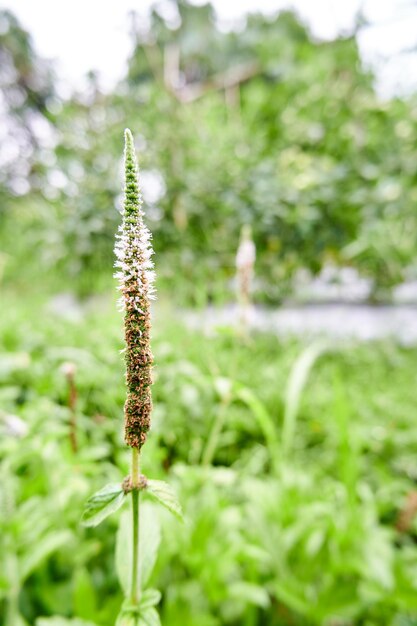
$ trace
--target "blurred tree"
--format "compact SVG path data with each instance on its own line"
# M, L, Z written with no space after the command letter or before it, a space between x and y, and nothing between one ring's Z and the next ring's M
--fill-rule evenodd
M10 11L2 10L0 14L0 87L1 93L0 106L2 121L0 129L0 186L9 193L20 195L28 192L32 187L37 188L41 185L42 175L51 163L50 149L54 142L54 132L53 125L57 105L54 78L51 64L38 57L33 47L30 35L24 30Z
M259 288L264 297L277 301L287 292L295 273L301 266L317 273L327 261L342 265L351 264L374 279L376 292L414 274L416 265L417 218L414 211L417 110L415 99L380 101L374 91L372 74L362 66L355 34L329 42L316 41L292 12L282 12L276 16L250 15L239 31L219 29L211 4L196 6L180 0L171 3L168 13L154 7L147 27L132 12L130 32L134 46L125 77L113 94L103 94L92 74L86 92L57 103L52 80L32 51L28 37L8 13L11 25L0 41L6 59L21 59L14 51L21 39L31 72L45 77L16 108L5 70L1 73L9 111L24 128L34 111L54 127L55 146L45 161L37 151L31 160L19 153L16 163L29 162L31 171L46 168L47 182L42 186L45 210L38 214L38 235L49 243L43 252L65 272L92 277L111 262L113 235L118 218L114 207L119 193L118 156L123 127L129 125L138 139L146 206L160 264L159 275L172 282L180 274L192 297L198 283L211 295L234 274L234 253L242 224L251 224L258 251ZM26 67L16 60L17 68Z

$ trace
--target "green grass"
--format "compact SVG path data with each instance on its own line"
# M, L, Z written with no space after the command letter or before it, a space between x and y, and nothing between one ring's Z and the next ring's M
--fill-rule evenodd
M307 346L293 340L283 341L269 335L255 335L245 344L227 327L207 336L183 327L179 314L161 302L155 308L153 342L155 369L153 429L143 453L143 473L167 480L178 490L187 520L183 526L158 509L162 530L162 544L152 581L163 593L160 610L163 626L265 626L316 625L410 626L417 623L417 522L412 519L406 532L397 532L395 523L409 493L417 488L417 431L415 424L416 350L402 348L390 343L334 345L316 358L302 385L292 385L292 410L288 403L288 385ZM106 482L119 481L128 473L129 455L123 443L123 410L124 396L121 317L115 310L113 298L105 298L88 307L81 321L66 321L49 313L42 298L32 299L7 294L8 305L0 323L0 452L2 480L0 486L0 622L6 626L34 625L43 626L112 626L122 599L114 566L114 533L117 515L92 531L79 526L84 500ZM61 366L68 360L76 364L78 452L75 456L70 445L66 381ZM12 436L5 417L12 414L22 418L28 429L23 437ZM293 424L293 436L282 446L284 415ZM222 427L212 439L210 455L205 454L214 422ZM201 463L209 455L213 463Z

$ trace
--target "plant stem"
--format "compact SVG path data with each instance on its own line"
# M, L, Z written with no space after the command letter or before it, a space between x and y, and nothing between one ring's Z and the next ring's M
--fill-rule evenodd
M139 466L139 451L136 447L132 448L131 471L131 475L132 485L135 490L137 490L139 486L140 471Z
M132 448L132 457L131 476L133 489L132 493L132 564L131 589L131 604L138 605L140 597L139 564L139 481L139 452L137 448Z

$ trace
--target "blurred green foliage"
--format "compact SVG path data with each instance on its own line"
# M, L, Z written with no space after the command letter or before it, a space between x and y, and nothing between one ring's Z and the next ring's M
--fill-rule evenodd
M0 181L3 217L0 234L4 279L12 282L25 272L29 278L33 267L21 268L28 256L57 277L57 281L73 281L81 291L93 291L112 262L113 237L118 221L119 169L123 127L132 127L140 156L148 223L154 234L159 276L171 287L181 275L182 298L202 302L221 294L234 272L234 256L241 224L251 223L258 250L257 270L260 296L278 302L287 291L296 270L305 266L315 273L327 262L352 265L375 281L375 297L400 280L415 276L417 225L415 207L417 106L415 98L382 100L375 94L372 74L364 68L358 52L356 33L330 42L316 41L293 14L285 11L274 17L251 15L239 31L224 32L217 27L211 5L195 6L179 0L171 4L178 18L168 21L154 8L147 28L132 14L130 35L133 47L126 74L112 94L102 93L96 75L90 74L85 91L68 94L49 65L37 57L29 38L10 13L1 12L0 81L5 98L9 135L3 149L9 160Z
M239 31L225 32L217 27L210 4L199 7L177 0L173 22L154 10L146 28L131 15L132 52L126 74L112 94L104 93L93 73L84 92L69 92L50 63L38 57L29 37L10 12L0 11L0 79L3 121L0 148L0 279L6 286L0 331L0 623L9 626L113 626L122 600L113 553L118 513L93 531L79 525L85 499L106 482L120 482L128 472L129 454L122 442L124 397L121 319L106 298L89 301L72 319L64 319L34 291L97 292L110 285L115 231L119 223L120 159L124 126L132 127L140 155L147 220L154 236L160 291L175 294L175 305L225 298L242 224L251 224L257 246L258 297L277 302L285 295L298 268L319 272L324 263L350 264L375 281L374 295L415 274L417 225L415 180L417 109L415 98L380 101L358 54L355 34L326 43L317 41L291 12L274 17L251 15ZM163 300L156 309L153 351L156 359L152 432L143 454L143 471L172 484L178 490L187 521L182 526L161 510L162 545L150 583L163 591L160 609L163 626L413 626L417 624L416 428L415 419L416 351L391 344L311 346L262 334L243 344L229 328L206 337L183 326ZM77 451L71 433L73 419L65 370L68 361L75 366ZM60 306L70 318L71 305Z
M153 427L142 458L144 473L166 480L177 489L187 521L182 525L160 506L155 511L162 525L162 545L150 583L163 591L160 612L163 626L308 626L395 626L416 624L417 616L417 521L415 504L416 464L415 393L416 351L386 343L367 345L336 345L318 357L298 393L294 438L284 451L283 431L288 399L286 389L300 355L312 350L293 340L281 341L271 336L258 335L244 344L227 328L208 337L183 327L173 312L160 304L156 310L153 348L156 358ZM40 299L27 303L8 293L11 308L2 318L0 333L0 622L6 626L113 626L122 598L116 574L114 548L118 513L93 530L82 528L80 519L86 497L107 482L120 482L128 472L130 454L122 442L124 389L121 322L112 301L103 297L85 307L79 320L63 320ZM78 451L73 452L66 372L68 360L75 368ZM230 398L211 466L201 463L211 430L224 405L225 394Z

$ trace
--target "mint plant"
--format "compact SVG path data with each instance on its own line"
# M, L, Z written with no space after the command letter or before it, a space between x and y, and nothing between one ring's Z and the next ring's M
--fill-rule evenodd
M115 626L158 626L160 622L155 606L161 597L157 590L144 589L149 573L149 562L153 561L156 553L155 542L140 541L140 509L141 493L146 492L181 519L181 508L170 486L163 481L147 479L140 471L140 454L150 427L152 407L152 398L151 394L153 357L150 345L151 317L150 305L155 296L151 238L151 234L144 223L138 176L138 166L131 132L127 129L125 133L125 191L122 224L117 235L115 249L117 274L121 294L120 305L124 313L124 325L127 396L124 408L125 424L125 441L132 451L130 475L118 484L108 484L87 501L82 520L84 526L95 526L121 507L127 498L131 495L132 524L129 562L130 572L119 566L120 580L126 597ZM124 523L119 536L123 540L128 528ZM141 573L145 570L141 560L146 561L147 574L141 581ZM152 545L151 559L145 552Z

